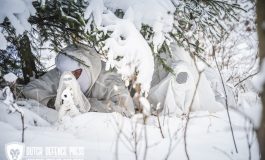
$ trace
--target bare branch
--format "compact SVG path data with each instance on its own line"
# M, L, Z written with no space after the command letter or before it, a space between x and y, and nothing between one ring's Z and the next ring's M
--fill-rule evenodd
M21 118L22 131L21 135L22 133L21 138L21 142L24 143L25 128L24 117L24 116L23 112L19 109L17 104L15 103L11 104L11 105L15 110L15 111L19 113Z
M148 117L149 116L144 115L144 128L145 136L144 134L145 140L145 144L144 155L143 160L146 160L147 155L148 151L148 139L147 130L146 121Z
M189 120L191 118L189 118L193 103L194 103L195 96L197 91L201 75L201 71L199 71L196 63L194 57L193 58L194 62L198 73L199 74L198 79L196 83L196 87L194 91L191 103L189 107L188 113L187 114L187 118L184 130L184 141L185 153L188 160L190 160L189 153L188 155L187 142L187 131Z
M235 148L237 154L238 152L238 151L235 139L232 125L231 120L230 114L229 111L228 103L227 94L223 78L219 67L216 59L215 51L215 47L214 45L212 49L213 51L213 57L215 61L216 65L217 68L220 76L221 80L225 95L226 109L228 117L230 128L232 136L233 141Z
M235 85L234 87L238 86L240 84L246 80L258 74L260 72L256 72L256 73L251 74L243 79L241 80L236 84Z
M221 149L216 147L212 147L216 150L219 151L225 155L225 156L229 158L229 160L233 160L233 159L228 153Z
M157 117L159 128L162 138L164 138L164 135L162 129L160 120L158 110L157 111Z

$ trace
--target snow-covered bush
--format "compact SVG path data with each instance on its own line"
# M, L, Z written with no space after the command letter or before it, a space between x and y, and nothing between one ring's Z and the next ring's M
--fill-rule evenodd
M232 22L237 15L240 6L234 1L193 1L159 0L138 0L132 1L116 0L112 1L108 0L88 0L88 6L85 12L85 18L88 18L87 27L86 27L91 34L96 34L95 39L99 42L96 46L102 54L106 56L109 66L116 67L121 74L127 79L136 71L137 79L136 83L140 83L143 91L149 91L153 70L154 60L160 62L165 69L172 72L172 69L166 64L164 59L159 56L162 53L172 54L169 46L171 42L177 42L179 46L183 46L192 53L199 55L203 50L207 39L213 41L219 37L223 31L227 31L231 23L224 23L224 18L228 22ZM154 58L150 57L150 52L152 53ZM146 68L142 71L138 68ZM129 42L131 47L128 47Z
M221 34L220 38L213 41L206 40L205 46L205 51L201 55L204 59L211 67L216 68L215 57L225 82L229 84L236 93L236 97L239 92L244 92L253 91L253 87L250 81L253 76L258 73L258 67L259 63L257 47L258 43L257 37L257 33L255 21L256 20L255 3L252 1L240 0L239 3L242 9L238 12L241 14L237 18L238 20L230 24L226 31ZM213 45L215 48L215 55L213 55ZM225 18L224 20L225 23L229 23Z
M0 24L4 23L5 18L7 18L14 28L17 35L22 34L23 34L24 31L30 31L31 27L31 25L28 21L28 17L29 19L30 15L34 15L36 11L32 4L32 0L0 0ZM4 28L0 25L0 49L6 49L7 45L7 41L6 40L3 32Z
M107 62L107 69L114 67L118 70L126 81L136 78L135 82L141 84L141 88L143 92L148 92L153 75L154 65L162 65L168 71L173 71L167 64L165 59L161 58L161 53L172 54L169 45L173 42L177 42L178 46L182 46L192 54L199 56L206 57L203 53L209 45L209 42L215 42L221 38L223 32L228 33L240 13L240 1L233 0L229 1L194 1L172 0L138 0L132 1L126 0L82 0L78 1L60 0L55 2L51 0L41 1L36 1L32 4L32 0L1 0L1 8L0 21L2 30L0 37L3 43L1 48L6 45L6 41L2 34L3 32L6 36L11 33L4 31L10 26L3 23L10 22L15 29L17 34L22 34L26 29L28 32L33 25L33 29L29 33L30 46L33 57L31 59L37 63L41 57L41 47L44 43L48 42L56 52L69 43L82 42L96 48L99 53L102 54ZM23 77L33 76L33 72ZM16 2L21 5L13 5ZM12 36L8 39L15 39ZM6 12L6 8L11 8ZM18 48L19 44L14 45ZM6 16L7 20L3 21ZM15 41L10 42L15 44Z

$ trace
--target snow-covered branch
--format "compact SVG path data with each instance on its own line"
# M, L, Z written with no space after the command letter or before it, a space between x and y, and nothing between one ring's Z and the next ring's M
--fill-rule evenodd
M28 21L28 17L29 19L30 15L34 15L36 11L32 4L32 1L34 0L0 0L0 24L4 22L5 18L6 18L10 21L12 25L15 29L15 33L18 34L16 35L23 34L24 31L28 31L31 29L31 25ZM3 31L3 29L0 25L0 49L6 49L7 45L7 41L6 40Z

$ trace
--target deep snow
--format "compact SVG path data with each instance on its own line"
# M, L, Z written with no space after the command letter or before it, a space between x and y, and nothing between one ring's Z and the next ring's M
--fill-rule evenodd
M184 144L183 136L186 117L160 117L163 133L166 138L162 138L158 125L157 117L151 116L147 118L146 125L146 129L143 123L143 119L141 114L133 116L131 119L123 117L117 113L100 113L90 112L79 115L73 118L66 118L60 123L57 122L57 111L46 107L33 100L20 100L16 102L21 108L24 113L26 127L25 132L25 143L26 147L59 147L57 146L69 147L73 146L84 147L84 155L78 158L85 159L135 159L134 148L135 150L135 132L137 139L137 153L138 159L143 159L145 148L145 131L146 131L148 147L147 154L147 159L165 159L168 154L168 159L185 159ZM228 121L226 111L224 110L213 114L206 112L197 112L191 113L187 134L187 140L188 152L191 159L209 160L242 159L249 159L250 153L253 160L259 159L258 148L256 137L249 122L242 115L231 110L230 111L238 149L238 153L235 152ZM5 154L5 144L12 142L17 142L21 141L21 122L20 115L16 112L11 113L10 107L1 100L0 103L0 159L6 159ZM247 112L252 112L250 108L261 107L258 100L254 100L255 106L251 106ZM253 98L244 102L248 104L253 103ZM36 156L33 158L48 158L46 157L40 157ZM247 144L251 144L250 151Z

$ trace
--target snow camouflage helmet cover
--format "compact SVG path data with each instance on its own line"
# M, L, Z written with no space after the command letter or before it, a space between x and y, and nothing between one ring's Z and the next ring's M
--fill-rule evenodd
M82 72L80 76L77 80L80 86L83 93L88 93L95 82L100 72L101 68L101 61L99 56L94 49L86 47L86 46L79 44L77 45L71 45L63 49L61 53L57 55L55 63L56 63L56 68L62 73L66 71L73 71L77 69L82 69Z

